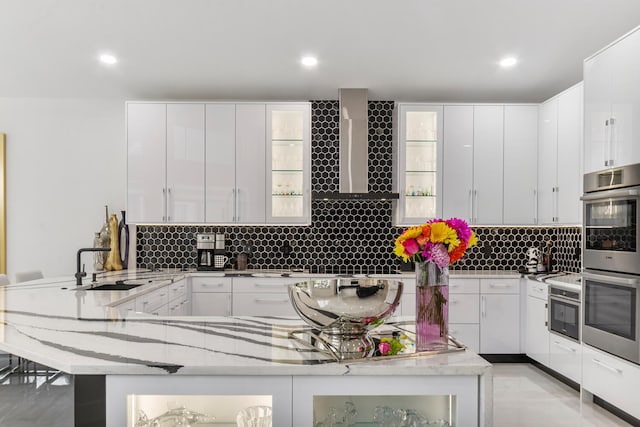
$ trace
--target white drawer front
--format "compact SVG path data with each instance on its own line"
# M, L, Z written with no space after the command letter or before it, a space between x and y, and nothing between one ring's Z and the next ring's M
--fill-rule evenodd
M396 315L409 316L415 316L416 294L411 292L411 294L403 293L399 307L396 311Z
M499 294L519 294L520 290L520 284L521 282L519 278L514 279L481 279L481 293L486 294L494 293Z
M465 345L474 352L478 353L480 349L479 336L479 324L461 324L449 323L449 335L453 337L460 342Z
M640 366L622 360L610 355L587 346L582 346L583 353L582 357L583 365L583 379L582 386L587 390L635 417L640 419L640 407L638 403L637 387L640 382Z
M232 297L230 293L216 293L209 292L205 293L192 293L191 312L192 316L230 316L232 307L231 305Z
M192 292L231 292L232 286L232 279L224 277L193 277L191 280L191 284Z
M243 277L242 277L237 278L233 278L233 293L275 293L288 294L288 285L305 281L305 279L297 278L286 278L282 277L278 278Z
M479 295L467 294L449 294L449 323L479 323Z
M169 287L169 300L171 301L175 299L187 295L187 286L188 288L187 280L182 280L177 282L170 284Z
M168 316L169 314L168 304L166 304L159 307L158 307L149 312L151 315L160 316Z
M526 284L527 291L527 295L537 298L546 300L548 296L548 283L539 282L534 280L527 279Z
M549 367L555 371L578 383L581 383L581 362L582 352L580 343L566 339L555 334L550 334L549 345Z
M479 294L480 284L479 279L469 279L453 278L449 278L449 294Z
M249 294L245 293L243 294L234 294L233 301L233 308L232 312L234 316L298 316L293 307L289 299L288 294L262 293L257 293Z
M152 313L161 306L166 305L169 301L169 292L168 286L164 287L146 294L136 298L136 311L147 313Z
M189 302L186 295L175 299L169 302L168 307L168 316L183 316L190 315L189 306Z

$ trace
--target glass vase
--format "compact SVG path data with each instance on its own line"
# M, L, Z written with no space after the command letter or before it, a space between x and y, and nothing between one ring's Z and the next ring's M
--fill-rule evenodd
M433 262L415 262L416 278L416 351L433 351L448 349L448 310L449 288L449 272L448 267L441 268Z

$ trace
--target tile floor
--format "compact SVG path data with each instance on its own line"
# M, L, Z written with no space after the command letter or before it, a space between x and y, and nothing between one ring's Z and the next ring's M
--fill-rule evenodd
M580 404L579 393L529 364L494 364L494 427L526 427L531 426L542 427L575 427L630 426L598 406ZM59 375L52 378L50 373L39 372L22 375L12 375L0 380L0 426L23 427L71 427L73 423L73 402L72 377L65 375Z
M529 364L494 364L494 427L591 427L630 426L628 424L597 405L587 404L581 404L578 392Z

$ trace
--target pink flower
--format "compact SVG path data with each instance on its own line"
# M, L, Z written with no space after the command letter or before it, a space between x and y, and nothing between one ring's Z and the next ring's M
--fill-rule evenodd
M471 236L471 230L466 221L458 218L451 218L445 221L448 226L455 230L457 234L459 239L467 244Z
M416 240L414 239L407 239L402 243L405 249L405 250L409 256L412 256L418 252L420 248Z
M448 252L446 248L441 242L437 244L433 245L429 252L430 253L423 253L426 260L433 262L441 268L441 269L449 265L450 261L450 257Z
M378 348L380 352L383 356L387 354L391 350L391 346L390 343L386 342L381 342L378 344Z

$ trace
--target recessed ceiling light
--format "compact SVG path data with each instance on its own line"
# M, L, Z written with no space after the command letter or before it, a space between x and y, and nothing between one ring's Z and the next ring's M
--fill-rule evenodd
M101 54L99 57L100 62L104 63L102 64L112 65L117 63L118 61L116 57L110 54Z
M501 60L499 64L503 67L510 67L514 66L518 62L516 58L514 57L506 57Z
M301 58L301 64L306 67L313 67L317 65L318 61L316 57L312 56L305 56Z

